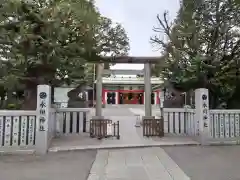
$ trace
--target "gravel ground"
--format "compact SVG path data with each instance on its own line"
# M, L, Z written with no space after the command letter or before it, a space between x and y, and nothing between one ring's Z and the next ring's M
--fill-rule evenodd
M205 147L197 146L193 147L187 146L182 147L169 147L163 148L168 154L192 180L240 180L240 146L211 146Z
M90 150L92 151L87 150L89 151L69 152L50 153L44 156L22 155L8 155L0 156L0 179L3 180L87 180L93 161L94 162L96 155L96 151Z

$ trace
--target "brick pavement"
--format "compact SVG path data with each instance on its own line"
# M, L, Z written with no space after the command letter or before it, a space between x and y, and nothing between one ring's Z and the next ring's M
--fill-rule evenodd
M95 161L92 167L88 180L174 180L190 180L186 175L177 165L165 152L162 148L143 148L139 149L129 149L107 150L99 150Z

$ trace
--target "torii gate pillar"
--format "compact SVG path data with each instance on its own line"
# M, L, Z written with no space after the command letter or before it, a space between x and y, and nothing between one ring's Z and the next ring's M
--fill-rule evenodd
M103 64L98 63L97 66L97 76L96 80L97 78L96 85L96 104L95 111L96 109L95 115L96 117L94 118L98 119L102 117L102 77L104 66Z
M150 117L152 116L152 112L151 95L152 90L151 81L151 68L150 63L145 63L144 66L144 82L145 98L144 96L145 100L145 117Z

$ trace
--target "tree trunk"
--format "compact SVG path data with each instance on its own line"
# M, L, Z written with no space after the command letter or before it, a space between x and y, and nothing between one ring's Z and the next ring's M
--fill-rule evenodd
M54 104L54 86L51 86L51 104Z
M51 84L50 81L54 80L56 69L47 64L40 64L42 65L38 65L29 69L27 74L26 77L28 77L32 80L21 82L24 83L26 85L25 96L23 106L22 108L28 110L35 110L37 106L37 85L44 85Z
M219 103L218 96L214 95L214 92L209 91L209 108L212 109L216 109L217 107L218 105L219 107Z
M36 110L37 104L37 85L31 85L25 90L24 95L25 95L22 107L22 109L27 110Z

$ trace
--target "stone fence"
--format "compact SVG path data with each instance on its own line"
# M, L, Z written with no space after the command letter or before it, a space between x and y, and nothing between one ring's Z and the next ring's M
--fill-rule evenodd
M51 88L46 85L39 85L38 90L37 107L36 111L6 110L0 110L0 152L13 152L27 150L41 154L47 153L50 143L51 145L52 138L63 135L85 133L89 133L89 121L91 117L91 109L87 108L53 108L51 105ZM240 134L239 120L240 116L240 110L209 110L208 93L208 89L196 89L195 99L196 109L178 108L164 108L164 132L167 133L184 134L198 139L202 145L207 145L218 142L233 142L238 143L238 139Z

